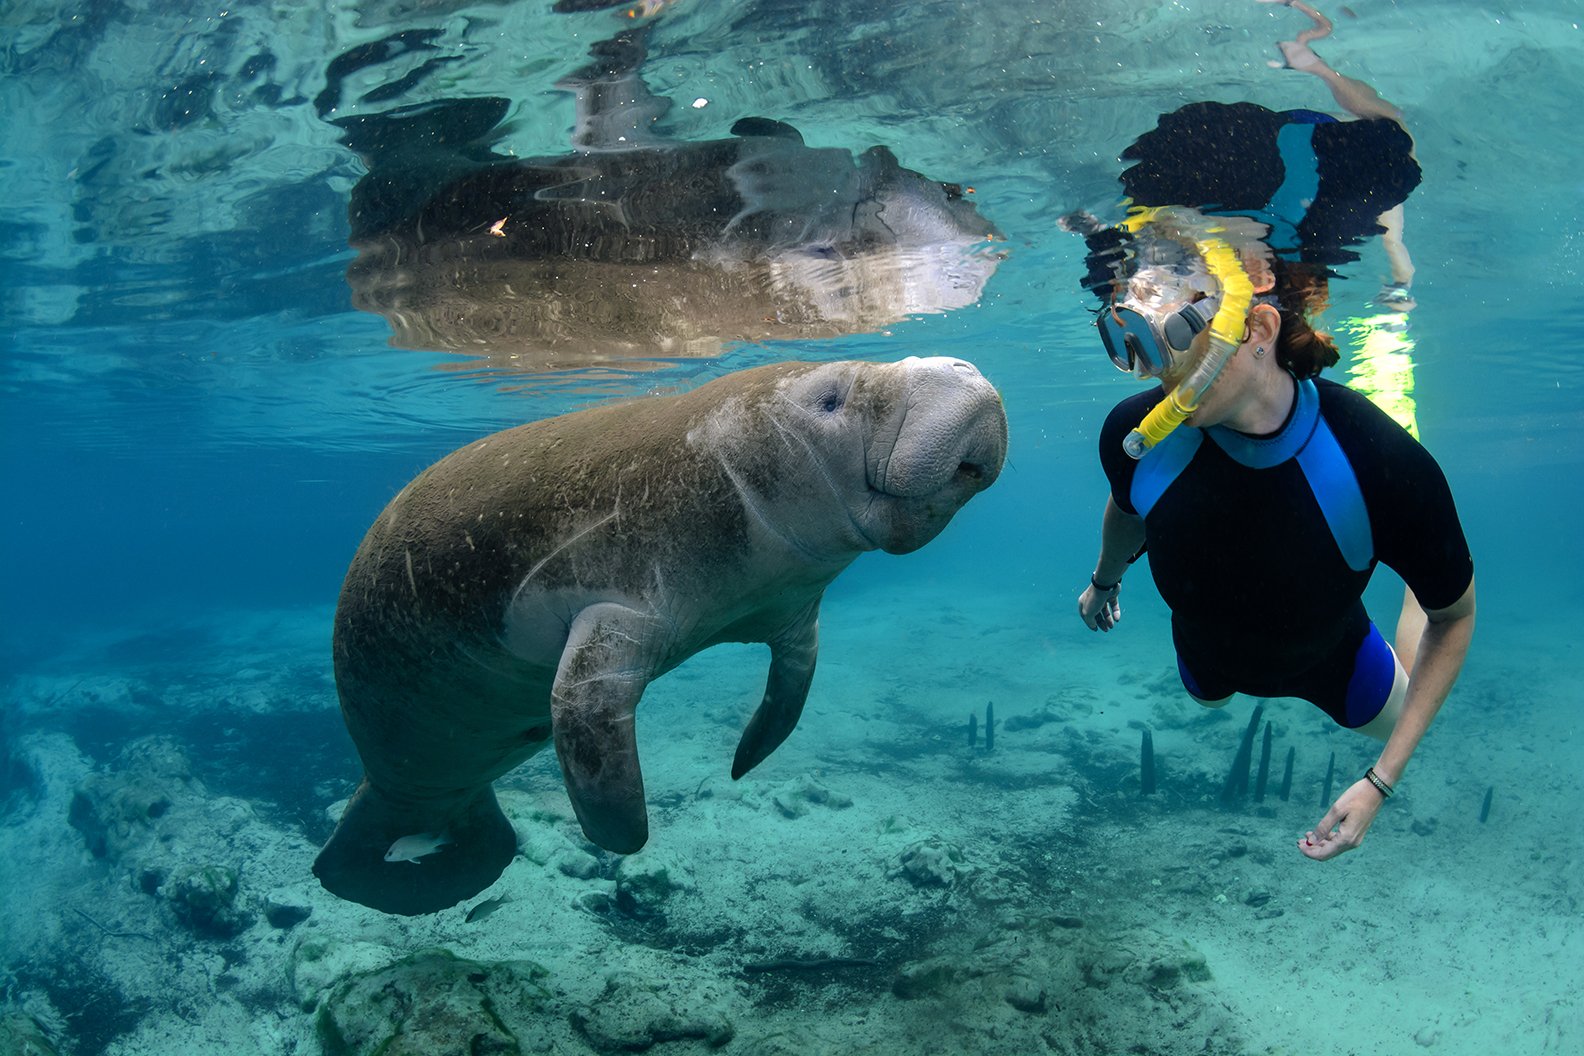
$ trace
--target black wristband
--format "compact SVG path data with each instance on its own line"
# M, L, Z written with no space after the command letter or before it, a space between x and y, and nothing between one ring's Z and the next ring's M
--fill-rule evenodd
M1105 585L1098 582L1095 577L1094 573L1091 573L1090 582L1093 588L1104 593L1112 593L1119 589L1121 581L1120 578L1116 583L1109 585Z

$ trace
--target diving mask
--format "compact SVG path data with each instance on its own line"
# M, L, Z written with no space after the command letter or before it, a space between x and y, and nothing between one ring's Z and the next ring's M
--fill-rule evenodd
M1187 353L1195 337L1209 326L1220 308L1222 298L1218 292L1191 301L1174 310L1157 310L1131 296L1102 309L1096 319L1103 343L1113 363L1122 371L1133 373L1142 379L1159 377ZM1278 299L1270 295L1257 295L1252 300L1253 304L1278 304Z
M1214 295L1190 302L1171 313L1159 313L1130 298L1101 310L1096 319L1102 341L1113 363L1120 369L1146 379L1160 376L1188 351L1194 337L1209 325L1220 305L1220 297Z

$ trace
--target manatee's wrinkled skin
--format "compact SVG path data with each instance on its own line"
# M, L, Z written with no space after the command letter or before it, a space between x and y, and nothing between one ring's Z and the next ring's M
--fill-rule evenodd
M766 693L739 743L731 773L740 778L791 733L815 670L817 613L824 587L863 550L908 553L933 539L966 501L994 481L1005 458L1006 422L999 396L973 366L957 359L914 359L894 363L777 364L728 375L685 394L584 411L494 434L449 455L408 484L371 526L346 576L334 627L335 669L345 719L365 765L366 777L314 868L327 889L389 913L430 913L472 896L494 881L515 851L515 834L495 803L489 783L554 741L573 806L588 838L611 851L630 854L647 840L647 820L634 731L634 709L647 684L699 651L721 642L766 642L772 649ZM419 833L445 834L451 842L418 863L383 861L394 840Z

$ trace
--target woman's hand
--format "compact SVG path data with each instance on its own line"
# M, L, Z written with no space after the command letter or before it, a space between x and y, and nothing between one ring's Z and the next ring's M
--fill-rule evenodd
M1108 591L1100 591L1092 583L1082 593L1078 601L1079 614L1088 629L1108 632L1120 621L1121 613L1119 602L1120 582Z
M1313 860L1327 860L1359 846L1385 800L1382 794L1366 779L1360 779L1343 792L1317 826L1296 843L1300 852Z
M1386 310L1406 314L1418 306L1407 283L1393 281L1384 283L1374 299L1375 304Z

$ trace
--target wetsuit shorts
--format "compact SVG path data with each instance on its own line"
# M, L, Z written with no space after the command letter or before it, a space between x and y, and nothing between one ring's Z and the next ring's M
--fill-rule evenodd
M1202 701L1219 701L1238 691L1261 697L1295 697L1309 701L1324 710L1337 724L1350 729L1365 726L1381 712L1394 688L1397 663L1394 652L1371 620L1362 642L1356 644L1347 637L1327 657L1302 674L1279 678L1263 685L1240 683L1216 671L1197 666L1191 671L1179 653L1178 664L1181 680L1190 694Z

